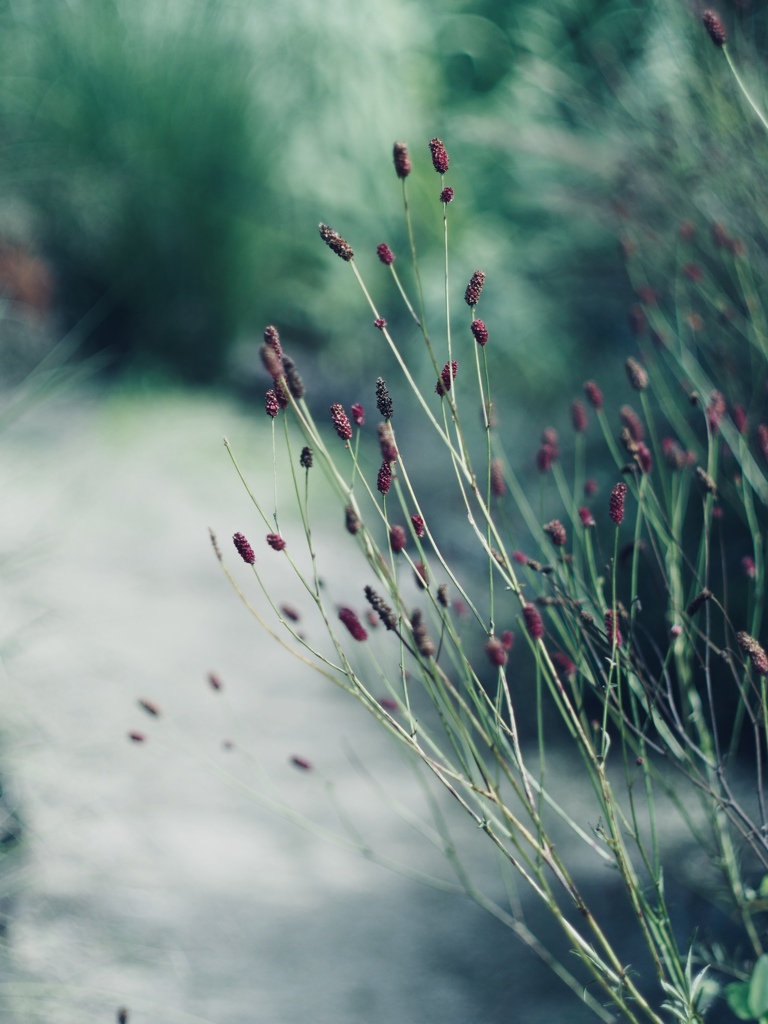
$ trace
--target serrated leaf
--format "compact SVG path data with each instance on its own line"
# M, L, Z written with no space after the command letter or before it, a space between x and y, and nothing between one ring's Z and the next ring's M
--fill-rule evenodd
M763 954L756 962L749 983L749 991L748 1002L752 1017L759 1018L768 1012L768 954Z
M725 986L724 993L729 1007L736 1017L742 1020L751 1020L755 1018L749 1007L749 983L745 982L734 982Z

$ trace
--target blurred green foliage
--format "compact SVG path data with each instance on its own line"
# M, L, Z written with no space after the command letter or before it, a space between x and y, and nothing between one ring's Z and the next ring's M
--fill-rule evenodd
M63 330L88 315L85 351L106 349L111 357L199 382L255 373L255 342L264 324L275 321L294 346L334 351L350 370L370 370L370 350L348 323L363 324L359 297L316 238L317 221L329 222L352 242L367 276L376 272L375 245L386 238L406 263L407 246L390 154L395 137L408 140L415 158L411 189L424 268L428 306L439 317L441 224L436 182L424 143L433 134L444 138L451 154L453 276L459 296L465 278L480 265L490 274L483 304L516 391L546 399L579 385L598 352L630 348L627 312L635 298L620 257L618 237L625 229L616 206L656 202L658 217L677 217L682 207L711 218L708 194L737 177L746 192L759 186L762 161L741 159L748 147L765 148L752 130L732 127L737 100L716 100L724 78L695 12L683 6L625 0L559 0L545 7L530 0L389 0L375 5L352 0L216 3L212 0L5 0L0 10L3 87L0 94L0 234L21 208L34 244L55 266ZM754 60L764 46L765 14L734 0L726 14L738 45ZM721 107L694 139L688 135L708 96ZM337 360L320 359L312 371L333 373Z

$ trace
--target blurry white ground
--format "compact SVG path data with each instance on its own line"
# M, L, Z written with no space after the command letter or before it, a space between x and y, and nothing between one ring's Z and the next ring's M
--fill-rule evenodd
M266 419L260 409L248 418L225 400L173 395L99 397L85 393L61 398L31 413L0 438L2 493L2 724L6 771L26 826L7 945L0 968L0 1020L9 1024L93 1024L113 1021L116 1006L129 1006L132 1024L206 1021L215 1024L353 1024L548 1021L560 1017L562 989L499 925L465 899L420 885L321 839L263 808L258 796L275 793L292 809L338 832L344 832L325 788L329 779L351 820L376 851L430 874L451 877L442 857L389 809L347 755L351 747L390 793L412 792L411 806L420 806L411 771L373 721L342 693L306 671L258 629L227 584L210 549L206 528L214 527L234 572L262 608L264 602L228 540L237 529L251 537L261 566L272 567L276 598L301 606L301 592L287 576L282 557L265 546L263 528L230 465L220 438L229 436L247 473L270 497L271 453ZM334 600L359 606L366 577L335 512L317 507L317 543L330 558L323 569ZM500 886L471 830L462 828L481 878ZM153 721L136 705L140 697L158 703L164 716ZM294 753L310 759L317 770L303 774L288 763ZM569 1021L593 1019L566 995ZM224 691L214 694L205 681L211 669L223 679ZM290 544L302 537L284 515L280 527ZM126 736L134 728L146 733L147 743L133 744ZM227 771L253 789L252 794L226 780Z

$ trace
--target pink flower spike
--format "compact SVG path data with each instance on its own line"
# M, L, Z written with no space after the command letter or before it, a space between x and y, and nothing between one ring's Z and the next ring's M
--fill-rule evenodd
M578 512L582 525L586 528L596 527L596 522L592 513L587 507L580 507Z
M438 138L433 138L429 143L432 160L434 168L437 173L443 174L447 172L449 165L449 158L443 142Z
M393 552L398 553L404 549L407 543L407 534L405 528L399 524L395 524L390 528L389 535L390 544Z
M479 300L485 280L485 273L481 270L475 270L465 291L465 302L471 307L476 306Z
M453 201L454 195L454 189L450 187L446 187L441 191L440 196L440 203L447 204Z
M351 424L341 404L335 403L330 407L332 423L338 435L342 440L346 441L350 439L352 435L352 429Z
M377 247L377 254L380 261L385 265L391 265L395 260L395 256L387 244L382 242Z
M624 482L619 482L613 487L609 501L609 515L613 522L618 526L623 522L625 501L628 490L627 486Z
M367 632L360 622L355 612L351 608L343 607L339 609L338 617L347 628L351 636L356 640L360 642L367 640L368 636Z
M281 551L287 546L285 541L279 534L271 533L267 535L266 540L270 547L276 551Z
M522 610L524 620L527 631L530 637L535 640L542 638L544 634L544 626L540 615L536 607L532 604L526 604Z
M355 424L359 427L363 426L365 418L363 406L359 403L354 403L351 407L352 418Z
M377 489L382 495L386 495L390 490L392 479L392 472L390 463L385 461L382 464L379 470L377 480Z
M487 642L485 646L485 650L489 660L493 666L502 667L506 664L507 658L507 652L502 642L497 637L491 637Z

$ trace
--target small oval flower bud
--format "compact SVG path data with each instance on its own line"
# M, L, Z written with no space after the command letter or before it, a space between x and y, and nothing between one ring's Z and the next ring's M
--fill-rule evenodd
M441 191L439 199L441 203L446 204L452 202L454 197L454 189L450 187L446 187Z
M352 429L351 424L341 404L335 403L330 406L332 423L338 435L342 440L346 441L350 439L352 435Z
M354 253L350 245L335 231L327 225L321 223L319 226L320 235L322 239L334 253L347 262L352 260Z
M436 393L441 397L451 389L452 381L456 378L458 367L458 361L454 360L450 363L446 363L442 370L437 382L435 389Z
M399 178L404 179L409 176L412 170L412 164L408 152L407 145L403 142L395 142L393 146L393 159L396 173Z
M387 325L387 321L383 318L378 318L374 320L374 326L380 330L383 330Z
M703 24L712 41L716 46L721 47L727 42L727 35L725 29L721 20L715 12L711 10L707 10L703 13L702 20Z
M300 456L300 463L301 467L307 470L313 467L313 449L306 445L302 450Z
M625 501L628 490L627 484L620 482L613 487L609 501L609 515L613 522L618 526L623 522Z
M417 537L422 538L425 533L425 525L423 517L418 514L413 514L411 517L412 524Z
M587 426L587 414L583 402L576 398L571 405L571 417L573 428L576 433L581 433L585 431Z
M747 654L754 670L757 674L763 676L768 675L768 657L765 651L755 638L745 632L737 632L736 637L737 641L742 650Z
M603 398L602 391L594 380L589 380L584 383L583 387L585 395L590 405L597 410L603 409Z
M634 442L644 441L645 433L643 425L637 413L628 405L623 405L619 411L619 415L622 422L628 431L631 438Z
M355 424L359 427L364 426L364 409L362 405L358 403L354 403L351 407L352 418Z
M391 548L394 553L400 553L405 547L407 543L407 533L405 529L402 525L396 524L390 528L389 535L389 539Z
M378 378L376 384L376 390L375 388L377 409L385 420L391 420L393 413L393 403L385 381L381 378Z
M394 262L395 257L388 245L385 243L380 243L377 247L377 254L380 261L386 265L390 265Z
M379 470L377 480L377 489L382 495L386 495L390 490L392 479L392 473L390 463L385 461L382 464Z
M539 612L535 605L529 603L524 606L522 610L524 620L527 631L530 637L535 640L540 639L544 634L544 626Z
M474 319L471 325L471 331L478 345L485 346L488 341L488 331L484 322L479 319Z
M285 541L279 534L271 533L267 535L266 539L269 546L276 551L281 551L287 546Z
M441 174L447 173L449 165L449 158L444 145L439 138L434 138L429 142L429 146L435 171Z
M640 362L631 357L626 360L625 367L628 379L632 388L638 391L646 390L649 382L647 372Z
M580 507L578 512L582 525L586 528L596 527L596 522L592 513L587 507Z
M355 535L358 533L361 527L361 523L358 515L353 506L350 505L345 507L345 527L348 533Z
M338 616L340 620L346 627L353 638L360 642L367 640L368 634L354 611L349 608L343 607L339 609Z
M476 270L472 275L465 292L465 301L469 306L474 307L478 303L483 287L486 274L481 270Z
M273 389L269 389L265 395L265 410L268 416L274 419L278 415L279 409L279 405L276 393Z
M504 478L502 466L499 459L495 459L491 461L490 473L491 493L497 497L502 497L506 492L506 484Z
M256 559L253 549L244 535L238 532L233 535L233 542L236 549L244 561L248 564L253 565Z
M543 530L549 537L553 545L560 547L566 545L567 536L565 528L559 520L553 520L543 526Z
M507 661L507 652L502 642L497 637L490 637L485 646L485 652L492 665L499 667L503 667Z

